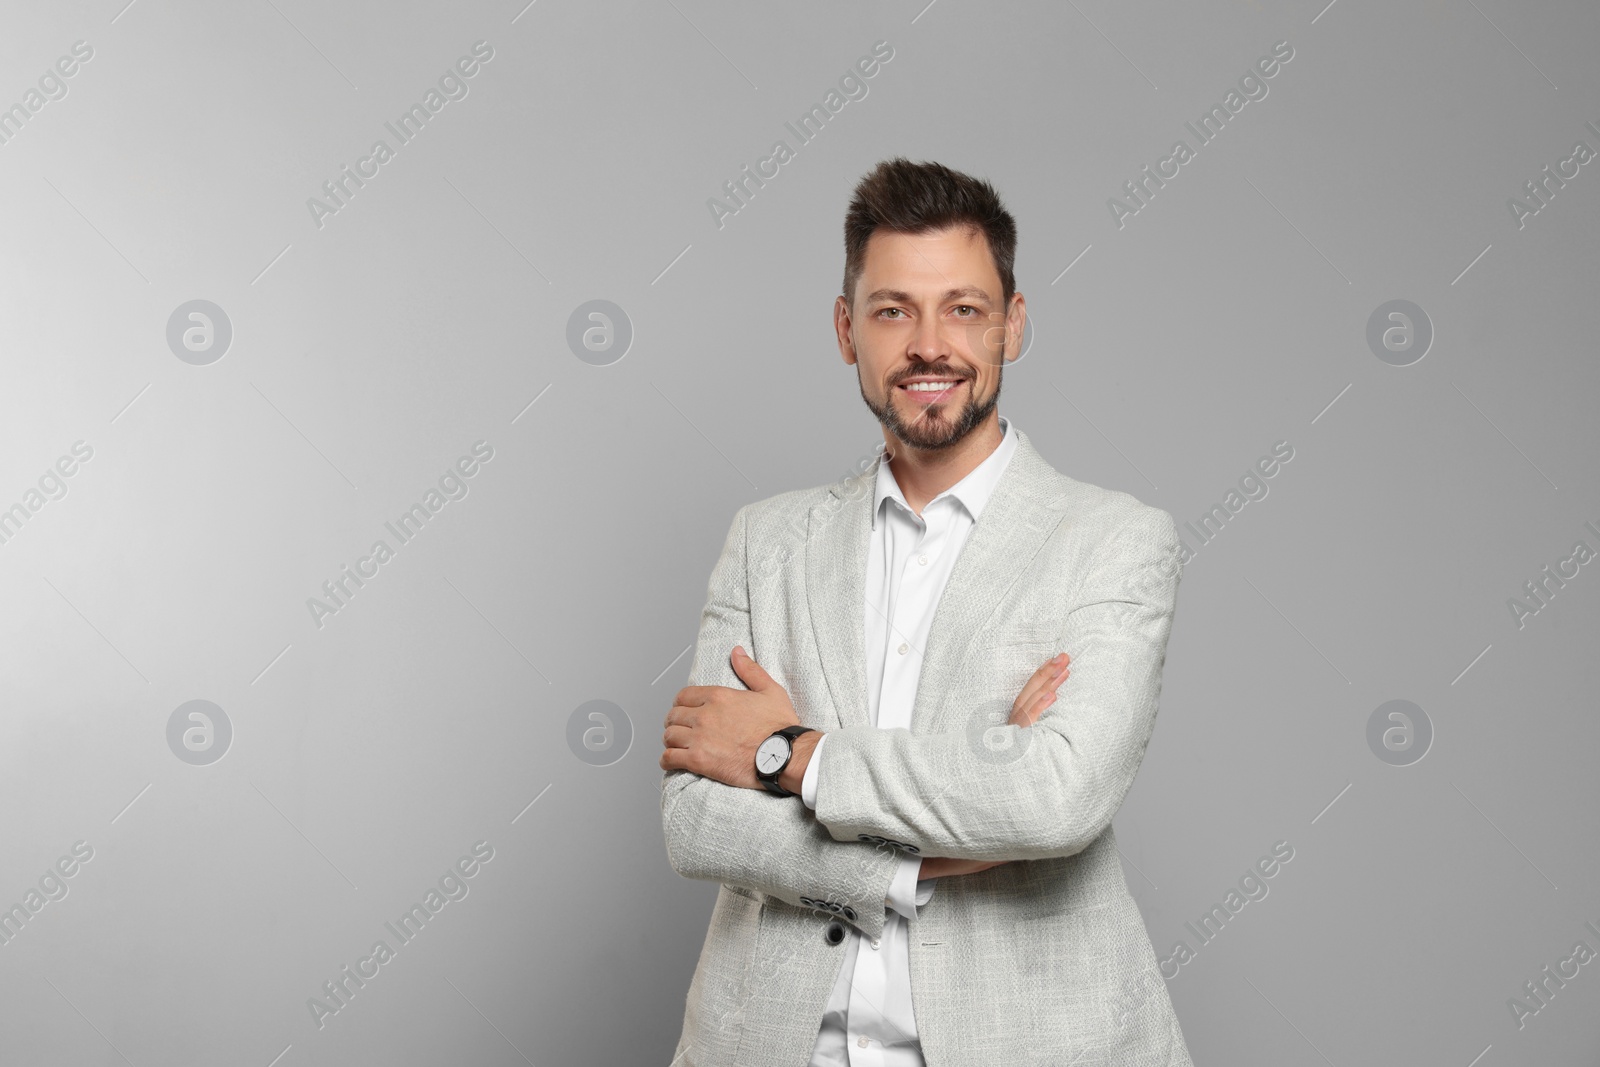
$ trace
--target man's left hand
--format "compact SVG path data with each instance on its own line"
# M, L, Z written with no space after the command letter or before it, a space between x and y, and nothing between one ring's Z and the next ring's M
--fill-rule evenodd
M754 759L758 746L775 731L799 723L787 691L739 646L735 646L730 661L737 676L749 687L748 691L720 686L690 686L680 690L666 718L663 736L665 750L659 762L663 770L684 770L737 787L766 790L756 775Z

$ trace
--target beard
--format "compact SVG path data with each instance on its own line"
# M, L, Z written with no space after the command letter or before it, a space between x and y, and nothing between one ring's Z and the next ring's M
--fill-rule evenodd
M927 451L945 450L958 444L984 421L995 408L1001 391L1002 374L998 368L993 394L980 400L972 387L975 377L965 379L968 383L966 399L958 413L951 414L952 402L948 400L929 405L918 405L919 409L907 420L892 402L898 392L898 384L891 384L884 404L875 403L865 390L858 361L858 383L864 403L889 433L907 447ZM923 365L906 371L899 380L921 375L947 373L934 366Z

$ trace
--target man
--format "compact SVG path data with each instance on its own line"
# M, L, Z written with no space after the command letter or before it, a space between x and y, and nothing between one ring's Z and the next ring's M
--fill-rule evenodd
M678 874L722 883L689 995L674 1067L974 1067L998 1064L1157 1067L1192 1064L1140 915L1124 880L1110 822L1135 776L1153 727L1178 581L1179 539L1168 513L1056 472L997 408L1003 363L1017 358L1026 306L1013 281L1016 227L991 185L933 163L882 162L859 183L847 215L845 284L834 310L839 349L884 431L885 451L859 474L835 485L781 494L739 509L711 578L689 682L664 720L662 818L669 860Z

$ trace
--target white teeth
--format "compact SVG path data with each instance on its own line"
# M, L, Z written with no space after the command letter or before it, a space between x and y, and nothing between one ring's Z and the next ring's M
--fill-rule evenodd
M914 391L943 391L960 383L957 381L947 381L945 382L923 382L911 383L904 386L907 390Z

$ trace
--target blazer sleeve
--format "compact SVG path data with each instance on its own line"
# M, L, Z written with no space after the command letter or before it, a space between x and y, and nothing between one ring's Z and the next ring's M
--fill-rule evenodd
M920 879L921 856L907 855L902 858L900 870L896 873L888 895L889 907L909 919L916 917L916 908L926 904L932 896L938 879ZM802 781L802 798L808 809L815 809L818 772L820 765L819 754L827 742L828 737L825 733L817 742Z
M832 731L820 759L816 815L836 840L849 841L864 833L915 844L923 855L985 860L1040 859L1077 854L1108 827L1138 771L1155 723L1167 640L1175 608L1181 546L1172 517L1161 509L1143 506L1097 547L1062 624L1059 647L1071 655L1070 674L1056 700L1031 727L1004 725L1020 756L1000 763L973 750L964 730L932 735L854 726Z
M799 798L736 787L683 770L669 770L662 777L661 811L666 848L672 868L681 876L746 887L799 906L832 913L851 923L872 939L880 936L886 922L888 894L902 859L900 852L877 843L834 839ZM740 643L759 661L760 651L752 646L746 567L747 507L738 511L711 575L688 684L745 688L729 662L732 646Z

